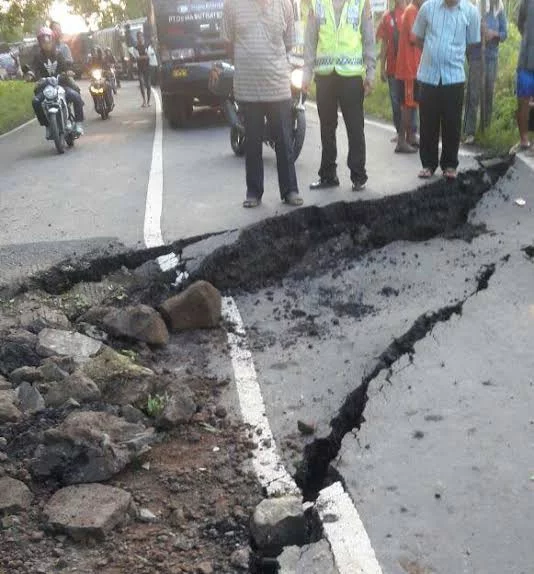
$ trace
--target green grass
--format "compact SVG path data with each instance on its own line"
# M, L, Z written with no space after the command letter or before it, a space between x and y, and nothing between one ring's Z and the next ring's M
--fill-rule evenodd
M7 132L33 117L32 101L33 95L34 84L21 81L0 81L0 134Z

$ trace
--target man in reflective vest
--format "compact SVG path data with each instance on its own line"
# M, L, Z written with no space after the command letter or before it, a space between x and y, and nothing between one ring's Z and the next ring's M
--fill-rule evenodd
M362 191L367 181L363 102L365 96L371 92L374 80L376 62L374 33L371 9L369 0L313 0L307 23L305 43L305 65L303 88L307 92L314 72L316 85L316 98L321 127L322 157L318 181L311 184L310 189L321 189L339 186L336 161L337 157L336 132L338 120L338 107L341 108L347 130L349 143L348 166L350 170L353 191Z

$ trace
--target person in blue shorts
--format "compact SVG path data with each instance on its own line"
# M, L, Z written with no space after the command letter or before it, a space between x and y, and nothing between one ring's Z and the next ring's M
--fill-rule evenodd
M534 98L534 0L522 0L519 11L518 26L522 39L517 72L517 88L516 88L518 103L517 119L520 137L520 141L519 145L520 149L525 150L531 147L528 133L529 125L530 103L531 99Z

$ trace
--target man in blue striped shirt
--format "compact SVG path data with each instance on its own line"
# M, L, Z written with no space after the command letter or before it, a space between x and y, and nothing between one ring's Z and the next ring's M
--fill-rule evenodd
M439 164L446 178L455 179L456 173L461 133L465 76L464 65L467 46L481 42L480 28L481 24L479 14L475 6L468 0L427 0L421 7L412 30L423 50L417 78L420 84L419 102L420 106L420 156L423 168L419 175L423 179L433 175ZM439 145L440 131L442 142L442 153L439 159Z

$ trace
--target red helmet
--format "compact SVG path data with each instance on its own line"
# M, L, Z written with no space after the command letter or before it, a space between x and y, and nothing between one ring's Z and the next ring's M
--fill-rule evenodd
M54 32L48 27L41 27L37 35L38 42L39 41L40 41L44 38L49 36L52 40L54 37Z

